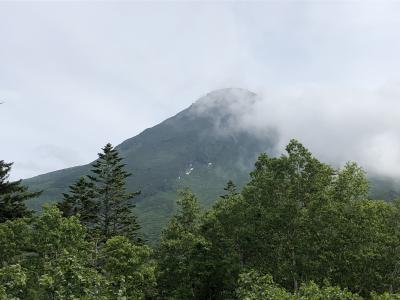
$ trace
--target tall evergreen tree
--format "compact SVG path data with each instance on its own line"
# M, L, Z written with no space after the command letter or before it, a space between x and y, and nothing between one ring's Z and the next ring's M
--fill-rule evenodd
M63 212L63 216L67 217L70 216L79 214L80 221L89 228L94 229L98 221L99 205L95 198L96 195L93 182L89 182L85 177L80 177L78 181L74 184L70 186L70 193L63 193L63 201L58 204L59 209Z
M109 143L103 148L103 152L98 154L99 158L93 165L92 175L87 176L93 184L95 195L99 205L98 222L98 228L101 239L105 241L111 237L116 235L125 236L132 240L137 238L137 233L140 227L133 213L134 204L131 200L140 192L131 193L126 190L126 178L132 175L124 170L125 164L121 163L122 159L119 155L118 151Z
M220 196L221 198L226 199L228 198L240 194L237 192L237 188L236 186L232 180L229 180L224 188L225 194Z
M31 211L26 207L25 201L31 198L38 196L42 192L33 192L29 191L27 187L22 185L20 180L12 182L9 181L9 172L11 171L12 163L6 163L2 160L0 160L0 222L4 222L8 220L12 220L18 218L29 216L31 215Z

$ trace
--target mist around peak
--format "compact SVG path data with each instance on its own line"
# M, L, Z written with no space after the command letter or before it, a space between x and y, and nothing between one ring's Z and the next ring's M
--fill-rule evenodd
M234 88L221 89L210 92L193 104L189 111L195 116L207 116L214 119L217 131L225 135L234 134L238 132L248 132L262 139L270 135L272 129L278 138L276 149L278 153L282 153L287 142L293 138L298 139L308 147L322 160L341 167L348 161L355 161L365 168L371 176L384 176L394 178L400 176L400 120L397 115L400 110L400 91L399 84L393 83L374 89L349 88L330 86L288 86L283 88L271 87L264 87L252 92L246 89Z

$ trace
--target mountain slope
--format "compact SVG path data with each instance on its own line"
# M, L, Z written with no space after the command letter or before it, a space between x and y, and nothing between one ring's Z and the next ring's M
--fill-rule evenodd
M159 235L161 229L174 211L177 189L189 187L198 195L203 206L209 207L222 192L226 182L231 179L240 186L245 183L257 157L262 152L273 154L277 139L276 131L272 129L265 136L259 137L241 129L240 124L240 113L257 100L256 95L248 91L240 89L223 89L208 94L184 111L152 128L147 129L140 134L123 142L117 148L125 160L127 171L134 173L128 180L128 186L131 191L141 190L141 195L135 200L137 205L136 213L143 227L143 231L149 240L155 241ZM23 181L34 190L45 190L40 198L32 200L29 204L33 209L39 209L43 203L60 200L62 193L68 191L68 186L81 176L90 173L90 164L45 174Z
M187 109L136 136L125 141L117 147L126 164L126 169L134 175L127 179L129 191L141 190L141 195L134 199L137 205L136 212L144 234L151 241L157 241L161 230L175 209L176 191L182 188L189 187L197 194L203 207L208 207L224 192L223 188L228 180L233 180L239 187L245 183L258 155L263 151L274 156L278 138L277 130L272 128L262 134L255 134L243 130L242 122L244 117L251 117L251 106L258 99L255 94L243 89L223 89L207 94ZM89 164L81 166L57 171L35 177L24 181L31 189L44 191L40 197L32 200L28 203L31 208L39 210L43 203L59 201L63 192L68 192L68 187L81 176L89 174L91 168ZM382 177L372 177L370 196L375 199L391 200L400 194L399 181Z

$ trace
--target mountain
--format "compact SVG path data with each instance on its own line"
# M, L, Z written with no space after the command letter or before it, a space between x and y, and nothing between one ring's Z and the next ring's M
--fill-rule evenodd
M242 89L230 89L216 90L206 95L185 110L157 125L144 131L138 135L123 142L117 147L126 164L126 170L134 174L127 180L129 191L142 191L141 195L135 199L137 205L136 212L144 234L149 241L156 242L161 230L175 210L176 190L187 187L193 190L198 196L203 207L209 207L224 192L223 188L228 180L233 180L239 187L245 184L259 153L265 152L271 155L277 155L276 147L278 139L278 130L274 128L261 132L243 130L242 122L251 116L251 108L258 99L256 94ZM28 204L31 208L39 210L44 203L60 200L63 192L67 192L70 185L82 175L89 174L91 166L87 165L56 171L23 181L32 189L45 191L39 198L31 200ZM375 199L393 199L400 194L398 181L382 177L372 177L371 182L371 196Z
M204 207L209 207L223 191L226 181L233 180L239 187L245 183L257 157L262 151L273 155L277 141L277 133L273 128L264 135L257 135L242 130L240 124L243 114L257 99L256 94L242 89L222 89L207 94L185 110L154 127L147 129L138 135L125 141L117 147L126 164L126 170L134 174L128 179L128 188L132 191L141 190L141 195L135 199L137 205L136 212L145 235L151 241L157 240L161 230L175 209L176 191L182 188L189 187L196 193ZM40 197L29 202L31 208L39 210L42 204L59 200L63 192L67 192L70 185L81 176L89 173L91 168L90 164L57 171L35 177L24 181L31 189L44 191Z

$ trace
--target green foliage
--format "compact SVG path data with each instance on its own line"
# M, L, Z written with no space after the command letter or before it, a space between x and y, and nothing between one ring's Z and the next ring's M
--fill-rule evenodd
M85 241L86 230L80 223L78 218L74 217L68 218L63 218L61 213L56 206L45 206L42 214L34 219L31 225L32 229L32 242L36 252L40 258L52 259L57 257L66 251L70 252L74 252L82 254L79 250L86 249L89 247L89 243Z
M291 141L287 148L288 155L273 159L264 154L257 161L249 183L244 189L241 196L235 195L221 199L206 216L201 227L203 235L210 244L210 262L219 269L212 269L209 281L223 283L216 288L218 295L226 294L234 288L233 279L237 279L242 268L251 268L265 274L271 274L278 284L289 290L298 291L302 283L313 280L318 284L323 284L326 279L336 285L348 287L350 290L366 296L372 291L383 292L389 288L399 290L399 262L398 246L400 242L398 231L400 217L398 207L384 202L368 200L360 200L366 195L367 185L363 170L353 163L349 163L342 169L337 171L317 160L298 141Z
M255 267L263 272L271 274L279 283L288 288L297 290L304 274L303 267L305 261L304 250L308 248L307 233L308 211L317 205L327 203L327 197L334 170L328 166L319 162L297 141L291 141L287 148L288 156L283 156L279 158L272 158L262 154L256 164L255 169L251 174L251 181L244 189L243 193L245 213L243 215L246 228L241 239L244 243L242 248L249 267Z
M0 268L0 299L18 299L26 285L27 278L26 274L20 265L16 264L17 265L10 265Z
M302 284L298 293L296 299L303 300L362 300L363 298L358 295L351 292L346 289L342 289L336 286L335 287L329 286L325 286L321 288L313 282L308 282L310 283Z
M362 300L363 298L356 294L354 294L347 290L339 288L339 287L325 286L321 288L313 282L309 282L301 285L298 292L294 293L289 292L275 283L270 275L261 275L254 270L240 274L238 283L238 287L236 291L239 300Z
M377 295L377 294L373 292L371 295L371 300L399 300L400 298L400 294L396 294L388 293L386 292L380 295Z
M138 225L132 214L132 194L126 190L125 184L130 174L126 172L117 151L110 145L106 146L95 163L91 180L81 179L74 185L59 206L63 213L55 206L46 206L41 214L28 218L20 218L0 223L0 299L229 299L256 299L319 300L400 299L400 199L391 203L366 199L368 187L364 171L353 162L337 170L319 161L299 142L292 140L286 148L287 154L276 158L262 154L257 161L249 182L239 194L232 181L228 182L225 191L211 209L203 213L195 194L187 189L180 191L175 213L162 234L160 245L155 251L135 240ZM100 233L100 240L92 237L96 233Z
M25 249L29 248L30 239L29 236L29 227L26 219L17 219L13 221L9 221L0 224L0 266L16 264L20 261Z
M207 258L205 260L208 266L208 288L211 292L212 298L217 299L229 299L233 297L239 273L247 262L244 252L242 248L246 243L242 238L246 236L245 219L243 213L245 212L243 199L240 194L230 193L218 201L211 210L208 211L202 220L201 229L201 234L209 243L209 249Z
M316 225L321 226L320 237L313 244L313 257L317 253L321 253L318 270L329 270L329 272L321 272L320 278L326 277L336 284L348 287L364 295L368 294L373 290L381 292L391 286L396 289L400 288L397 277L393 275L396 270L396 262L400 258L396 250L400 241L394 230L392 217L395 212L393 206L384 202L365 200L339 205L329 213L321 215L321 219Z
M369 185L366 179L366 175L365 171L361 168L354 162L350 162L345 165L343 169L339 171L335 179L334 178L333 191L334 195L333 196L335 202L349 201L354 200L365 199L367 198Z
M251 271L242 274L239 276L238 287L236 291L238 300L243 300L292 300L296 299L294 295L291 294L284 289L275 284L272 278L272 276L268 275L260 276L256 271Z
M95 196L95 187L93 182L88 182L85 177L80 177L78 181L74 184L70 186L70 193L63 193L63 201L57 204L59 208L63 213L63 215L67 217L69 216L78 215L82 224L93 230L98 221L99 205L96 201Z
M38 217L34 219L31 225L30 239L31 241L30 252L26 260L26 267L29 271L29 280L27 286L31 289L26 292L27 296L32 298L39 297L47 299L68 299L89 296L93 298L99 293L99 288L101 280L96 270L92 268L92 244L86 241L86 231L79 221L77 217L63 218L61 212L54 206L49 207L45 207L43 213Z
M32 198L39 196L41 192L30 192L27 187L22 185L21 180L12 182L8 181L9 175L10 170L11 172L12 163L6 163L2 160L0 160L0 223L18 218L26 217L31 215L31 211L26 207L25 201Z
M131 174L124 170L125 165L121 163L122 159L117 150L113 148L111 143L102 148L103 152L98 154L100 158L93 164L92 175L88 175L89 181L84 177L80 177L76 183L70 186L70 193L63 193L64 199L58 206L65 216L78 216L81 222L90 230L91 238L104 242L113 236L125 236L133 240L138 238L137 233L140 228L133 213L134 204L132 201L133 197L139 194L127 192L126 187L126 180Z
M111 299L117 295L121 299L144 299L155 294L155 263L150 258L153 251L147 246L139 245L134 245L125 237L113 237L107 241L100 251L100 262L99 266L104 276L108 283L106 294Z
M125 181L131 174L124 170L125 165L121 163L122 159L117 150L113 148L111 144L107 144L102 150L104 151L98 154L99 156L98 160L93 164L92 175L87 176L95 184L94 192L99 205L98 226L100 237L104 241L113 236L122 235L132 239L136 238L137 232L140 227L137 222L132 210L135 206L131 200L137 193L130 193L126 191Z
M115 237L109 240L99 249L97 245L87 241L85 227L81 225L77 217L64 218L56 206L45 207L42 214L28 222L21 220L0 224L0 231L1 253L6 255L1 256L1 262L4 267L0 269L0 297L7 299L11 297L24 299L142 299L155 294L155 264L151 257L152 251L148 246L132 244L126 237Z
M12 284L22 288L19 292L21 299L68 299L97 294L99 278L95 269L91 268L91 245L85 240L85 230L76 217L63 218L56 207L46 207L42 215L34 218L28 222L24 220L18 220L1 224L0 231L0 242L7 247L0 247L7 254L2 257L2 264L7 268L17 265L22 267L25 285L21 286L16 279L12 279Z
M224 188L224 191L227 193L224 195L219 196L224 199L237 195L238 195L237 188L237 187L233 182L232 180L229 180Z
M202 298L203 285L207 283L203 280L208 271L207 266L204 262L208 254L208 243L200 234L199 228L200 222L200 210L197 199L189 190L184 190L179 193L178 208L178 212L171 220L169 224L163 233L158 253L157 281L160 288L162 296L169 299L197 299Z
M70 253L67 250L55 259L49 260L45 259L40 266L42 274L38 280L38 287L37 289L44 298L49 299L75 299L81 297L95 299L101 295L101 289L105 281L88 263L88 262L78 255L74 253Z

